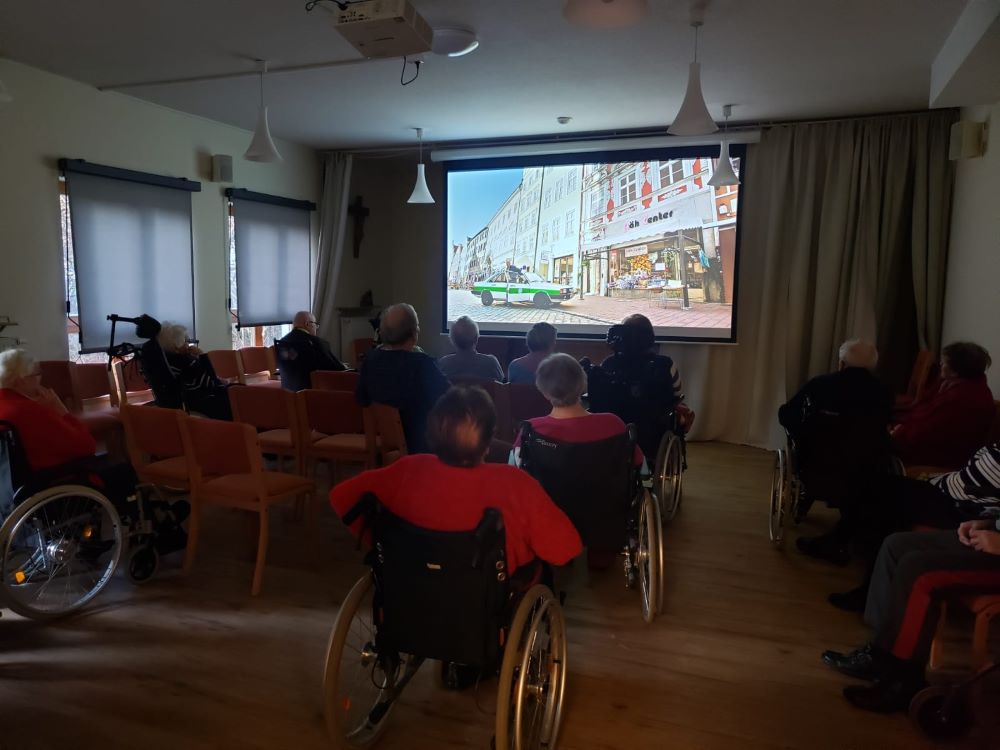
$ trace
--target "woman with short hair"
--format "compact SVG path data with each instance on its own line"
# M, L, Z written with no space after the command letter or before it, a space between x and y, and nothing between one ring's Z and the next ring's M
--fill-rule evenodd
M226 386L216 375L207 355L198 348L189 342L186 329L183 325L167 322L162 325L157 338L172 376L182 389L182 398L184 406L191 411L214 419L232 420L232 414Z
M536 371L540 362L554 352L557 338L557 329L549 323L541 322L533 325L526 335L525 339L529 353L512 361L508 368L508 382L513 383L534 384Z

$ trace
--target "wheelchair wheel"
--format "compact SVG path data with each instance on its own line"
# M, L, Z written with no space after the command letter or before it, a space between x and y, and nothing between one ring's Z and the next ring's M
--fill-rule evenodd
M682 497L683 460L681 439L671 432L666 432L659 446L655 467L654 493L658 499L663 522L668 523L674 518L681 505Z
M120 559L123 544L121 521L112 503L100 492L82 485L63 485L49 488L30 497L19 505L0 528L0 546L3 556L0 571L6 604L17 614L34 619L49 619L67 615L83 607L103 589L111 578Z
M974 715L966 692L958 689L941 686L924 688L912 699L909 708L909 717L916 727L927 737L935 742L959 739L969 732L974 722Z
M392 703L375 724L370 721L370 712L386 696L394 676L384 674L375 645L375 630L373 620L373 580L367 572L352 588L341 607L333 627L328 645L324 673L324 717L328 734L335 748L360 748L369 746L379 738L387 725Z
M643 620L648 623L652 622L661 609L663 582L663 566L661 522L658 503L655 497L647 491L643 491L639 509L638 540L634 563L638 570L638 577L642 599Z
M495 746L498 750L527 750L556 748L562 715L562 704L565 691L567 660L567 645L563 612L552 591L544 585L535 585L521 599L507 635L497 692L498 700L496 717Z
M155 575L159 561L159 555L152 541L134 546L128 553L126 568L130 581L135 584L142 584L148 581Z
M780 546L783 542L784 537L785 517L786 509L785 504L788 493L788 476L787 455L785 449L780 449L776 452L772 476L772 480L770 497L769 536L771 542L776 546Z

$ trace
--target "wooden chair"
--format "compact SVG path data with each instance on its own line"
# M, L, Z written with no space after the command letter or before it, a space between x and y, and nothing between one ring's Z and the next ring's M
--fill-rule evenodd
M213 350L206 353L217 377L224 382L246 384L243 365L238 351L230 349L223 350Z
M118 360L113 363L112 370L112 382L114 387L111 393L111 400L112 404L119 407L123 404L146 404L154 401L154 397L151 387L143 375L136 358L125 362Z
M936 358L933 352L926 350L920 350L916 356L907 389L906 393L896 397L895 404L896 408L905 408L910 406L926 394L927 387L931 384L936 367Z
M111 405L110 382L106 366L102 364L82 364L69 361L43 361L39 363L43 385L52 389L60 398L71 414L83 422L95 439L104 443L109 453L120 457L123 452L122 427L117 407Z
M271 387L280 387L280 383L277 379L277 366L273 347L244 347L238 350L244 374L244 382L248 385L263 385Z
M256 559L251 590L253 596L260 592L269 538L270 508L277 503L305 498L309 516L310 533L315 532L318 509L312 499L316 495L314 482L298 475L264 470L256 430L249 424L216 420L182 417L180 423L185 452L191 469L191 509L184 569L189 574L196 557L203 511L205 505L217 505L249 511L256 515L259 521ZM277 392L267 389L252 389L267 393Z
M352 350L354 366L356 369L360 369L361 364L364 359L366 353L375 347L375 343L373 338L355 338L352 343Z
M352 392L308 389L295 394L306 476L311 476L316 461L328 461L331 465L331 479L336 483L336 469L339 462L360 463L364 469L371 469L376 467L376 439L373 431L366 430L363 411L356 401Z
M338 391L350 392L352 395L356 390L360 375L357 371L326 371L318 370L311 373L310 378L312 388L317 390Z
M408 454L407 446L399 412L396 408L384 404L374 403L364 409L364 427L370 443L377 446L381 459L382 466L387 466L402 457Z
M155 486L188 491L191 487L190 478L191 472L185 452L181 431L181 420L188 418L182 411L151 406L126 405L121 408L121 415L125 430L126 442L130 462L140 481Z
M42 387L51 388L71 413L78 413L80 409L73 382L73 362L61 360L38 361Z
M975 672L990 663L989 642L990 625L993 618L1000 616L1000 593L995 594L977 595L957 597L954 602L967 608L975 617L972 641L971 666ZM947 602L942 602L939 624L930 652L929 667L933 670L940 669L942 662L943 642L943 629L947 619Z
M252 425L258 432L258 439L262 453L278 455L279 459L279 469L283 470L284 458L293 459L295 472L301 474L304 470L304 458L294 394L283 389L263 388L253 386L233 385L228 391L234 421Z
M552 407L549 402L533 384L507 384L509 404L509 417L512 430L516 433L519 429L522 422L532 418L548 415L551 411Z

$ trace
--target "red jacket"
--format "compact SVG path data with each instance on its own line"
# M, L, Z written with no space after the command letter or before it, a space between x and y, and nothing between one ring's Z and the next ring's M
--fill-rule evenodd
M569 519L550 499L537 481L521 470L511 466L498 464L483 464L470 468L449 466L430 453L405 456L384 469L368 471L335 486L330 493L330 503L340 517L353 507L364 493L373 492L388 510L415 526L438 531L461 531L475 529L486 508L493 507L502 513L505 526L508 568L511 572L537 558L556 565L566 564L583 550L580 537ZM360 534L362 521L358 519L351 527L352 534Z
M984 376L971 379L950 378L942 381L938 390L916 403L911 410L903 415L893 433L893 441L896 452L905 464L938 466L953 469L960 469L977 450L985 444L996 413L992 393Z
M70 414L58 415L54 410L11 389L0 389L0 420L12 423L16 429L30 468L37 471L95 455L96 443L88 428L79 420Z

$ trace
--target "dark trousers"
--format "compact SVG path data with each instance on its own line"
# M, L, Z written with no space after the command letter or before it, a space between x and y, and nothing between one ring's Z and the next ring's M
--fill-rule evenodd
M865 612L865 621L875 630L875 644L898 658L926 663L938 621L941 601L945 595L1000 591L1000 556L978 551L961 543L956 531L894 533L886 539L877 557Z

